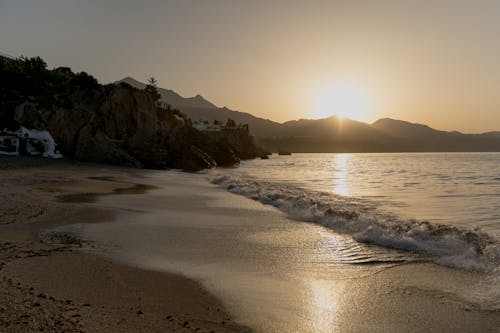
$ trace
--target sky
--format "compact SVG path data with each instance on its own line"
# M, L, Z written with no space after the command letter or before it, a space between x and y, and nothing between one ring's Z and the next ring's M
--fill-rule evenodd
M235 0L99 0L0 0L0 51L15 56L41 56L51 67L70 66L76 71L85 71L93 75L102 83L109 83L129 75L143 82L153 75L161 87L174 90L185 97L200 94L215 104L281 122L301 118L320 118L335 114L367 122L386 117L428 124L435 128L469 133L500 130L500 0L363 0L327 1Z

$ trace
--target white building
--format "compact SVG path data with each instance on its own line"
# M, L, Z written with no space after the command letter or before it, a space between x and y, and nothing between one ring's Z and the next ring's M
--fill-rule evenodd
M56 158L61 158L64 156L56 150L56 145L55 141L48 131L29 130L23 127L22 127L16 132L9 132L5 130L0 133L0 154L7 155L18 156L21 152L30 155L42 155L43 157Z
M0 132L0 155L4 155L17 156L19 155L19 139L17 135L6 132L2 132L1 134Z

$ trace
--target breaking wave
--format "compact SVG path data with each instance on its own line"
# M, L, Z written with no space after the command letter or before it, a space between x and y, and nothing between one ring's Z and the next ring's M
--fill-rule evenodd
M439 264L459 268L484 271L500 271L500 251L499 242L496 238L477 228L471 229L419 220L407 220L390 213L380 211L374 205L367 201L326 192L318 192L306 190L298 187L265 181L259 181L226 175L219 175L212 178L212 183L226 187L229 191L275 207L286 213L292 219L320 224L337 232L351 235L353 239L359 242L373 244L384 247L424 254L431 257L433 261Z

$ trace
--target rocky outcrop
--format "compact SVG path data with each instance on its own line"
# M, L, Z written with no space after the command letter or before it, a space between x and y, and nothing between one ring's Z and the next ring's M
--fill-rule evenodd
M249 135L248 131L244 129L235 129L233 130L227 130L208 132L206 133L209 138L215 142L215 145L207 147L207 151L215 156L220 156L220 164L224 166L230 166L235 164L240 160L250 159L270 154L254 144L253 137ZM230 147L231 154L223 153L217 149L222 146Z
M92 92L83 94L77 90L66 99L66 103L53 105L49 107L41 107L34 102L20 104L15 111L15 121L24 127L48 130L52 135L63 153L82 161L96 162L150 168L179 168L192 171L217 166L229 166L237 164L240 160L260 156L260 152L247 132L237 130L228 132L210 133L201 132L192 127L190 123L177 115L171 109L158 107L147 92L122 85L109 85Z

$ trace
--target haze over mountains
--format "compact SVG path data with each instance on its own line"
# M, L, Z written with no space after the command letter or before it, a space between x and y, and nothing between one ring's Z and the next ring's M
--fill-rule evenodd
M380 119L371 124L333 116L322 119L301 119L280 123L254 116L248 113L231 110L225 107L218 107L199 95L188 98L184 98L172 90L159 88L162 100L183 112L194 120L205 120L211 122L215 120L224 121L231 118L238 123L248 124L251 132L260 144L271 150L285 149L294 152L429 152L448 151L452 152L465 151L500 151L500 132L490 132L479 134L465 134L455 131L451 132L437 130L425 125L387 118ZM116 82L124 82L142 90L146 84L132 78L128 77Z

